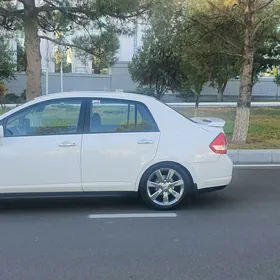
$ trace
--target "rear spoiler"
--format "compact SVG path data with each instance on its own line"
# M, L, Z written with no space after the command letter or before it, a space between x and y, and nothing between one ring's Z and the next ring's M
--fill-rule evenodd
M207 125L212 127L216 127L223 128L226 122L222 119L218 118L206 117L192 117L194 118L190 118L195 122L201 124Z

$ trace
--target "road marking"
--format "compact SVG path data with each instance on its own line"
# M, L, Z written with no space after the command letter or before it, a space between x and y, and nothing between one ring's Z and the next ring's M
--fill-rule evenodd
M132 213L130 214L92 214L88 216L89 218L94 219L100 219L117 218L173 218L177 217L177 214L175 213Z
M244 168L249 167L249 168L251 167L256 168L261 167L259 168L268 167L280 167L280 164L244 164L240 165L242 164L236 164L238 165L233 165L234 168Z

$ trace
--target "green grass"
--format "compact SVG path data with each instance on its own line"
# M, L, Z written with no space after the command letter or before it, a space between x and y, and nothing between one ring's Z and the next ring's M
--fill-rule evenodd
M222 119L226 121L226 124L224 128L229 144L229 149L280 149L280 107L251 108L251 112L249 130L247 141L246 145L234 145L230 143L232 137L234 124L235 114L236 108L215 108L198 108L198 117L217 117ZM181 113L189 117L194 117L194 108L181 108L177 110Z

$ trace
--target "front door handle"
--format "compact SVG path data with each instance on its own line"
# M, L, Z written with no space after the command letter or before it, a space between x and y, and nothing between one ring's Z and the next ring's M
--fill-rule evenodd
M71 147L76 146L76 143L65 141L61 143L58 145L61 147Z
M154 142L154 140L142 139L140 140L138 140L137 143L140 144L153 144Z

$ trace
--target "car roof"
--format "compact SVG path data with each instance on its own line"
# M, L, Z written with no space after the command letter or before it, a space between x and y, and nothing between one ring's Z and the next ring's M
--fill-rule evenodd
M153 99L155 100L155 98L150 96L133 93L114 92L106 91L72 91L68 92L61 92L44 95L35 98L35 100L41 99L39 100L48 100L62 98L79 97L88 98L86 97L95 98L110 98L123 99L127 99L137 101L142 101L144 102Z
M30 101L22 104L8 111L1 115L0 116L0 120L12 114L13 113L42 101L55 100L53 99L66 98L76 97L89 98L111 98L127 100L136 101L142 102L147 104L150 101L156 101L156 98L150 96L133 93L129 93L104 91L71 91L67 92L63 92L53 93L46 95L44 95L37 97Z

